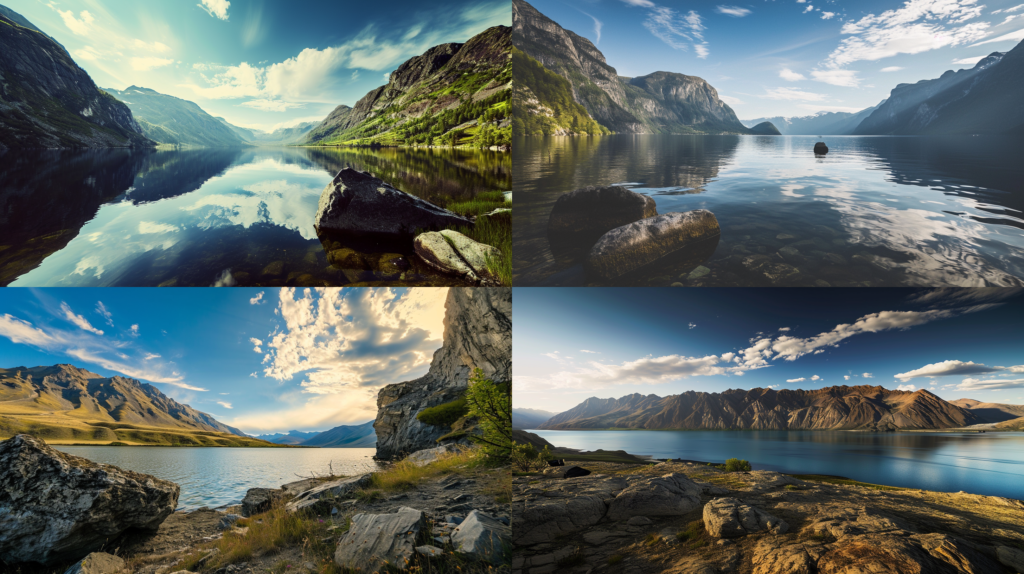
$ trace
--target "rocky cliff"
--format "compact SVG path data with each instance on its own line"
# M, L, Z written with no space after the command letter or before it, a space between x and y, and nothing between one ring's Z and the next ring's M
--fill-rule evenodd
M468 385L468 380L473 368L481 368L485 375L496 382L510 382L512 371L512 294L510 288L451 288L447 296L443 346L435 353L428 373L419 379L386 386L378 394L378 414L373 426L377 436L377 458L390 459L418 450L437 446L437 439L448 433L450 429L421 423L415 416L424 409L457 400Z
M633 394L617 399L590 398L574 408L554 416L538 428L547 429L627 428L636 429L745 429L768 430L843 430L856 429L879 430L956 428L976 423L978 417L967 410L950 403L923 389L915 392L889 390L879 386L835 386L812 390L788 390L776 391L771 389L729 390L722 393L688 392L667 397Z
M594 120L612 131L630 133L749 133L729 106L721 101L715 89L702 78L669 72L658 72L635 78L620 77L601 52L587 39L563 28L523 0L513 0L513 43L515 47L539 62L547 69L560 75L570 83L575 100L586 108Z
M78 66L63 47L34 27L25 26L26 20L9 11L0 12L0 134L0 148L57 148L149 146L153 143L143 135L141 127L127 106L98 88L88 74Z

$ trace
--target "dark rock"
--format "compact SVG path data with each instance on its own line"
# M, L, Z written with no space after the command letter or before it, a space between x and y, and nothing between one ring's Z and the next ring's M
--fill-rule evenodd
M829 149L824 142L817 142L814 147L814 153L817 155L824 155L828 153Z
M564 459L550 459L547 461L550 467L558 467L566 465Z
M566 241L575 244L590 245L608 231L639 220L657 215L655 201L649 197L618 186L609 187L590 187L578 189L561 195L557 200L549 217L548 230L552 243Z
M267 511L271 509L275 501L279 500L283 496L283 491L264 488L253 488L248 490L241 504L243 516L250 517Z
M317 232L322 231L362 234L411 235L417 230L438 230L455 226L473 227L472 221L395 188L389 184L368 174L346 167L326 186L321 195L315 221Z
M347 477L332 481L323 482L311 489L303 492L287 503L286 507L290 513L320 508L327 500L336 500L350 497L356 491L369 485L371 478L371 472L362 475Z
M560 473L561 478L572 478L586 476L592 472L579 466L570 466Z
M456 551L473 559L489 563L498 566L506 562L511 552L511 528L495 518L474 509L454 530L451 535L451 542Z
M128 529L155 530L175 510L180 490L179 485L144 474L121 469L57 451L31 435L19 435L0 443L0 560L9 565L24 562L37 562L45 564L79 559Z
M242 517L236 514L228 514L220 518L218 525L218 529L222 530L226 530L234 526L235 523Z

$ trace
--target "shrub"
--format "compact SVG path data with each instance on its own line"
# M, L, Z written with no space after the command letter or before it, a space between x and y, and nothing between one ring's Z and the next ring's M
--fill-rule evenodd
M467 401L464 397L453 401L424 409L417 414L417 419L421 422L428 425L449 427L468 413Z
M745 460L733 458L729 458L725 464L725 470L729 472L741 472L750 471L752 468L749 462Z
M511 390L509 384L497 384L484 376L483 371L478 368L473 371L466 394L469 415L478 419L482 433L478 435L470 435L470 439L480 444L485 457L494 463L503 464L509 461L513 444L511 422Z
M685 529L676 533L677 540L683 541L696 539L700 535L700 531L702 526L702 521L698 520L689 523L686 529Z

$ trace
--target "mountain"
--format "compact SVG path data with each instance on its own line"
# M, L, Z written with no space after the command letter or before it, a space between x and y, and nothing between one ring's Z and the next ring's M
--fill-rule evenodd
M964 409L969 411L977 417L979 423L999 423L1024 416L1024 405L992 403L982 402L973 399L966 398L953 401L951 403Z
M277 433L262 435L257 435L256 438L277 444L300 445L305 441L314 437L322 433L317 431L307 432L294 430L284 433Z
M862 121L873 113L878 106L873 106L855 113L841 112L824 112L808 116L796 117L783 117L759 118L751 120L741 120L746 127L752 127L763 122L771 122L779 131L783 135L851 135ZM885 103L885 99L880 105Z
M751 133L758 135L782 135L778 128L770 121L764 121L755 125L750 128Z
M997 430L1008 431L1024 431L1024 417L1020 417L999 423L994 426Z
M622 133L749 133L730 107L720 99L716 90L702 78L663 71L633 78L619 76L603 55L589 40L563 28L523 0L513 0L513 35L515 47L548 70L557 74L568 82L574 101L582 105L593 119L609 130ZM528 87L532 93L522 95L525 100L536 99L539 106L554 110L558 104L545 99L545 94L533 92L536 84Z
M688 392L663 398L653 395L632 394L618 399L591 398L571 409L555 416L539 427L543 429L583 429L614 428L647 429L722 429L837 430L862 429L877 430L955 428L977 423L979 418L969 411L946 401L923 389L915 392L888 390L879 386L835 386L814 390L788 390L776 391L771 389L729 390L722 393Z
M0 437L7 437L23 432L33 434L50 442L129 442L139 444L163 444L209 446L268 446L266 442L249 437L239 430L221 423L209 415L169 398L154 386L121 376L107 378L72 365L60 364L52 366L0 368Z
M552 412L535 409L517 408L513 408L512 413L512 427L515 429L533 429L537 428L542 424L557 414Z
M299 143L312 129L318 125L316 122L304 122L291 127L279 128L271 132L234 126L221 117L214 117L239 137L242 141L254 145L285 145Z
M567 80L548 70L539 62L513 46L512 50L515 75L512 99L513 133L525 135L597 135L610 133L608 129L594 120L585 107L575 101L571 85Z
M462 144L505 143L510 136L507 115L512 80L511 45L511 28L497 25L482 32L464 43L441 44L401 64L390 76L387 84L369 92L353 106L339 106L306 136L304 143L312 145L361 144L399 145L408 144Z
M304 446L331 447L344 447L351 448L376 446L376 436L373 426L374 420L360 425L343 425L315 435L300 444Z
M25 19L7 8L0 6L0 124L0 149L11 148L149 147L153 143L143 135L141 128L128 107L98 88L86 72L78 66L64 48Z
M1024 95L1024 41L1008 53L995 52L978 62L973 68L945 72L940 78L920 81L914 84L901 84L892 90L890 97L859 125L854 134L859 135L925 135L1019 133L1024 131L1024 109L1020 104Z
M128 106L147 137L161 143L190 146L211 147L228 147L244 145L244 141L233 131L216 118L210 115L193 102L160 93L148 88L138 87L133 85L122 91L108 88L102 89Z

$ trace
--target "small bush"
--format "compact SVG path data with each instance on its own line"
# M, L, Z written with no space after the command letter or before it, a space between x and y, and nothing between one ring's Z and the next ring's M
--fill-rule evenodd
M693 540L700 536L700 532L702 525L702 521L698 520L689 523L686 529L683 530L676 533L677 539L681 541Z
M656 545L662 542L661 536L655 533L649 533L643 542L644 546L651 547Z
M470 416L477 418L482 435L469 435L470 439L479 444L484 455L491 463L504 464L508 462L514 442L512 438L511 411L512 402L511 387L508 383L495 383L486 377L481 369L476 368L470 378L466 396Z
M424 409L417 414L417 420L427 425L449 427L468 413L468 407L466 398L460 398L456 400Z
M752 467L748 461L734 458L729 458L725 464L725 470L729 472L742 472L751 471Z

